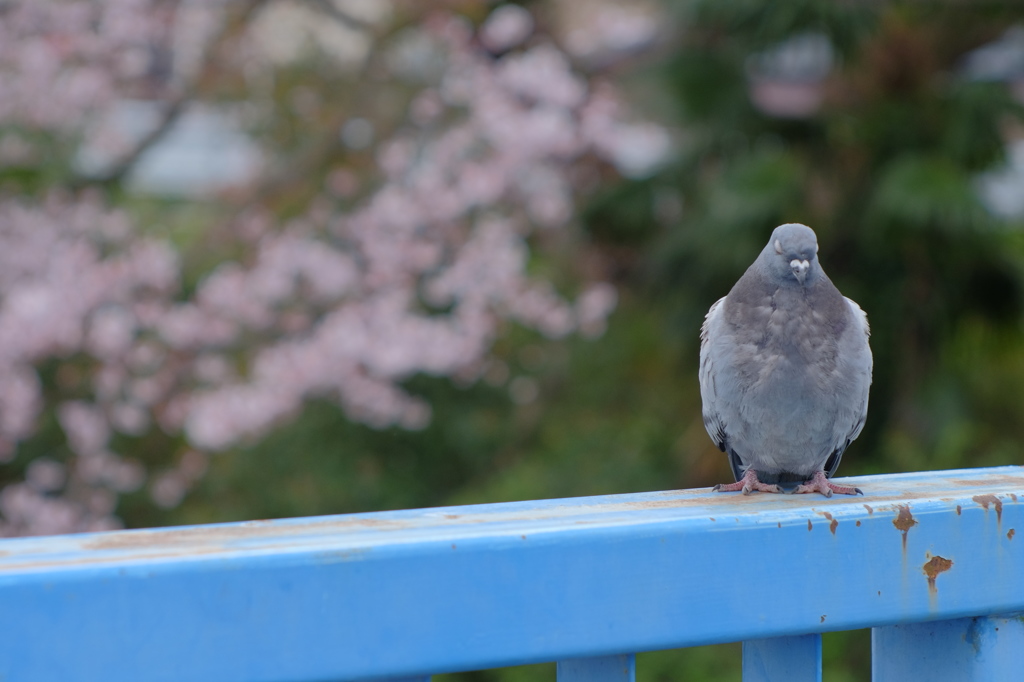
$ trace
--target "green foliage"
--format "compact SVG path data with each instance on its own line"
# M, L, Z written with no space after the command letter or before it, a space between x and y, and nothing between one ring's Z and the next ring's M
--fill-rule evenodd
M940 131L940 137L937 146L945 152L953 162L965 169L973 171L985 169L1002 160L1004 156L1005 140L1000 129L1000 119L1007 115L1022 117L1021 105L1014 101L1004 85L989 83L958 83L949 88L945 101L948 118L946 124Z
M741 230L748 225L776 224L799 206L802 169L798 159L781 148L762 146L740 156L724 169L717 182L709 183L707 190L707 206L708 218L720 229L731 230Z
M700 0L683 4L684 12L705 32L715 35L725 34L739 42L750 51L760 50L782 41L798 33L814 30L824 32L841 51L852 50L861 37L872 28L876 17L871 9L855 3L838 3L827 0L788 0L784 2L767 2L763 0L739 0L725 3L712 0Z
M960 231L987 224L992 222L975 194L967 173L950 159L941 157L919 157L908 155L893 160L880 170L871 213L874 223L890 223L910 229Z

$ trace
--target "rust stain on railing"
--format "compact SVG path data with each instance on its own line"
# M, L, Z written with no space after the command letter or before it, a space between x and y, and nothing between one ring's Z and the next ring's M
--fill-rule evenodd
M922 572L926 575L930 592L933 594L937 593L936 580L938 575L951 569L954 562L951 560L937 555L932 557L922 566Z
M998 496L991 494L981 495L973 496L972 500L983 507L987 513L990 505L994 506L997 516L997 523L1001 524L1002 509L1003 505Z
M902 546L905 554L907 545L907 536L910 529L919 523L911 513L909 505L898 505L899 511L897 516L892 522L895 527L902 532Z

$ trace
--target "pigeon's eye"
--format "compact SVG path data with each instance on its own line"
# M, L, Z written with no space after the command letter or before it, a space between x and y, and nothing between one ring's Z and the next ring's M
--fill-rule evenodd
M782 246L779 240L777 238L774 243L775 252L781 255L783 252Z

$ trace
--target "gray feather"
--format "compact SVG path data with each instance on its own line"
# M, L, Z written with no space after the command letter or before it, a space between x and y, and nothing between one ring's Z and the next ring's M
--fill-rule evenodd
M872 368L867 317L857 304L843 296L824 273L817 258L817 240L811 228L790 223L777 228L763 251L726 296L712 305L702 326L699 376L705 426L714 443L727 454L737 481L748 467L756 470L763 483L803 482L822 469L829 477L834 473L847 446L861 433L866 416Z

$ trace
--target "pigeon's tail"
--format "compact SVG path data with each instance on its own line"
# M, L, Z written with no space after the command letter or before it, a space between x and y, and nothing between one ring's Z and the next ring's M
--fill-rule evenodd
M766 484L776 484L780 486L785 493L791 493L800 485L810 480L811 475L793 473L784 471L782 472L770 473L758 471L758 480Z

